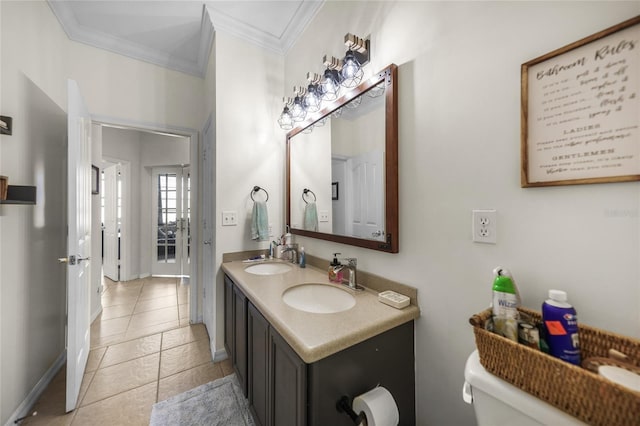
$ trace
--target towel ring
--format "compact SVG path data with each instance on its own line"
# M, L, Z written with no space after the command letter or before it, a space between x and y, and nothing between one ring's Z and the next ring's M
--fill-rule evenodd
M260 191L260 190L264 191L266 195L266 199L265 202L267 202L269 198L269 194L268 193L265 189L258 186L254 186L252 191L250 193L251 200L255 202L255 200L253 196L254 193Z
M305 203L308 204L308 202L305 198L305 195L309 195L307 194L310 193L313 195L314 199L313 201L316 202L317 199L315 193L309 189L305 188L303 191L302 198Z

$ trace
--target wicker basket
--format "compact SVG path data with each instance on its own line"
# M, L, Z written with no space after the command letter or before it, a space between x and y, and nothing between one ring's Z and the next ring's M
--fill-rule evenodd
M469 321L474 327L474 332L481 363L486 370L525 391L543 400L588 424L603 426L626 425L640 425L640 394L612 382L594 373L498 335L484 329L485 323L491 316L491 310L487 310L471 317ZM630 363L640 367L640 341L580 324L579 328L582 359L593 357L607 357L609 349L615 349L627 355ZM537 312L521 308L522 312L540 322L541 316Z

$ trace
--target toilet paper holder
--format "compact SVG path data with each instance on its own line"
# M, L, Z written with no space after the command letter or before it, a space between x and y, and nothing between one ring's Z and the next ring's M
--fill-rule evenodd
M366 418L365 413L361 412L357 415L353 409L352 410L352 405L349 397L343 395L336 404L336 407L339 412L343 412L349 415L349 416L356 425L360 425Z

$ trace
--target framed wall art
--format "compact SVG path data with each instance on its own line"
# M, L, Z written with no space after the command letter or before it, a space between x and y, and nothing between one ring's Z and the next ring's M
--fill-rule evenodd
M640 15L624 22L525 63L521 67L521 187L527 187L633 181L640 180Z

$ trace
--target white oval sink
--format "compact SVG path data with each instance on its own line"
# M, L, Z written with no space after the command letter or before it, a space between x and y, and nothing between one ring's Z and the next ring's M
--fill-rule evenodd
M257 275L272 275L284 273L288 272L292 269L288 264L282 263L257 263L249 266L245 268L245 272Z
M284 302L291 307L303 311L313 313L335 313L344 311L352 308L355 304L355 298L348 292L332 286L321 284L304 284L289 288L284 292L282 297Z

